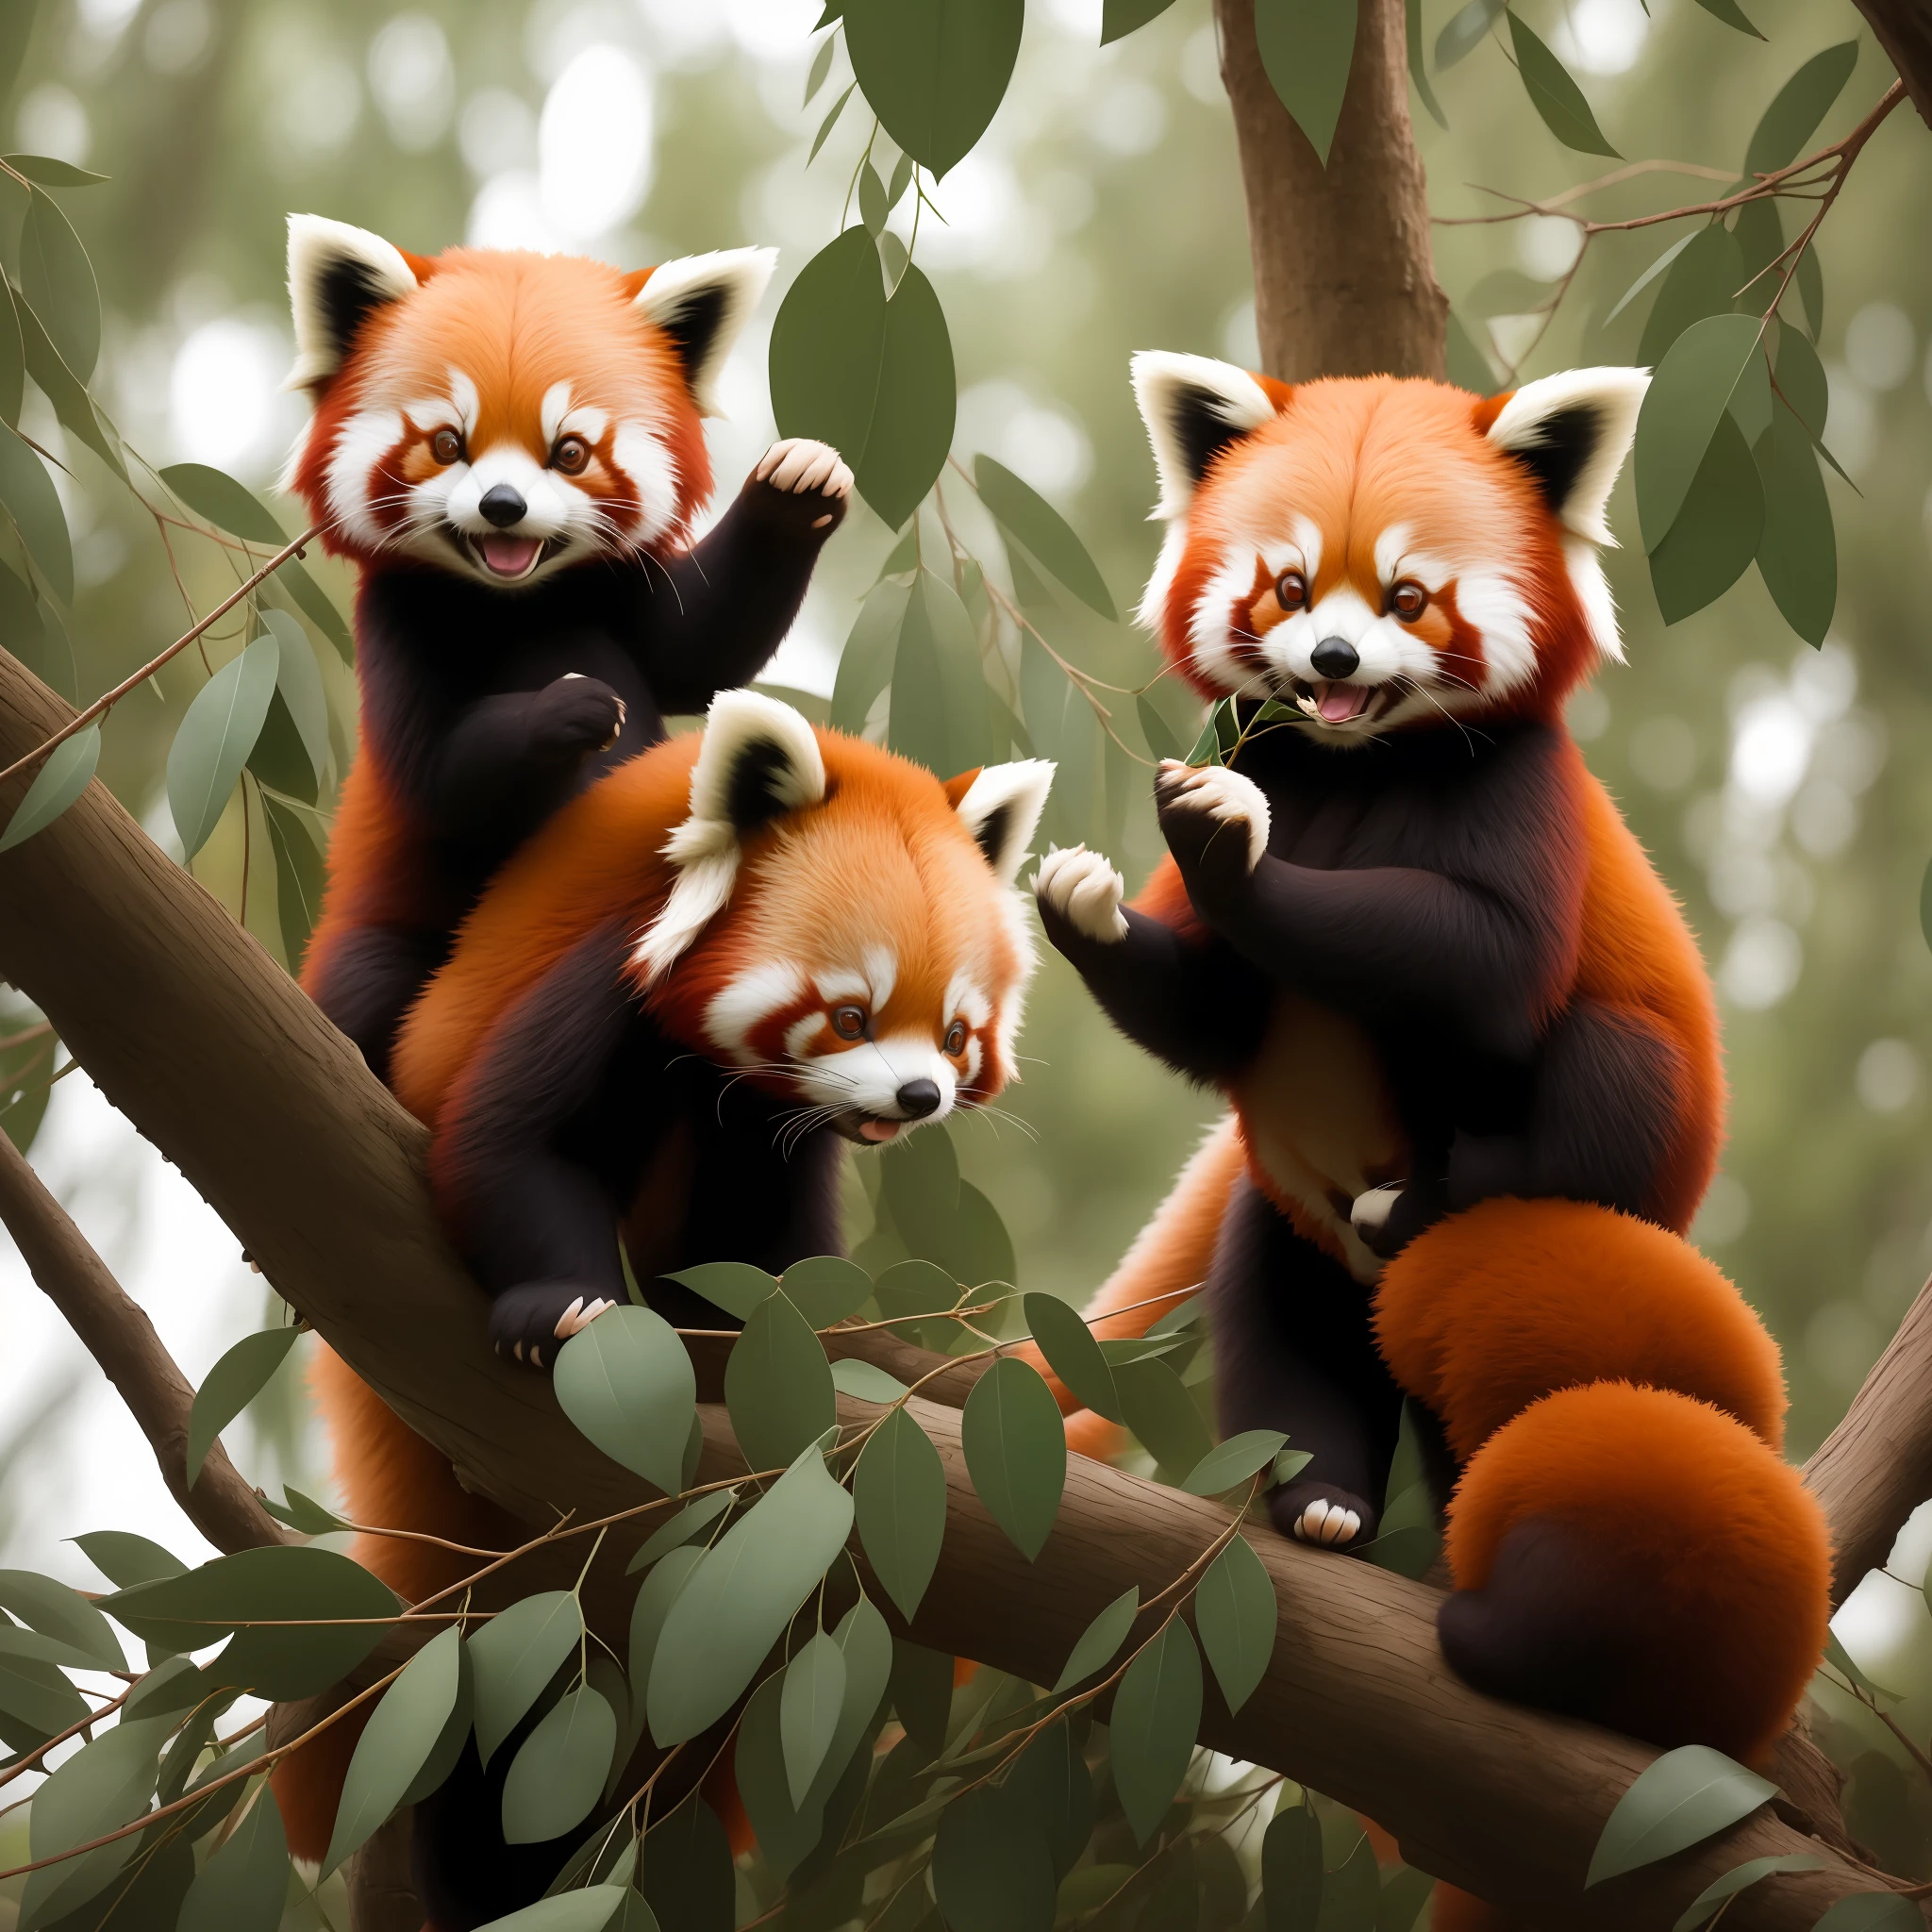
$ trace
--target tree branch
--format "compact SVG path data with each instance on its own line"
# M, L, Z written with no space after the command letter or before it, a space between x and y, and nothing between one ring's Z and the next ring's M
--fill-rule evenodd
M1854 0L1900 75L1923 121L1932 126L1932 12L1922 0Z
M192 1489L187 1482L186 1448L194 1391L167 1352L145 1311L127 1295L10 1140L0 1134L0 1222L12 1236L35 1280L92 1355L146 1436L171 1494L201 1533L225 1554L284 1541L284 1533L233 1466L219 1441L212 1446Z

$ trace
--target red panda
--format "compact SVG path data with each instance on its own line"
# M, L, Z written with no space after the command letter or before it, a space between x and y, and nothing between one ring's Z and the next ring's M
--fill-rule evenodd
M493 1300L490 1326L499 1350L546 1369L562 1341L624 1295L619 1235L655 1307L685 1326L724 1327L730 1318L658 1275L709 1259L744 1259L776 1274L803 1256L840 1252L839 1183L846 1145L876 1146L992 1098L1015 1074L1014 1041L1033 958L1014 879L1043 806L1053 767L1031 759L940 780L902 758L808 723L774 699L737 691L714 701L705 733L673 739L611 772L557 813L490 884L404 1026L393 1059L396 1093L431 1128L430 1180L441 1219ZM314 1379L350 1518L488 1548L521 1541L521 1528L458 1486L448 1463L396 1418L335 1356L323 1356ZM438 1932L458 1932L540 1894L564 1852L542 1846L534 1861L470 1831L461 1858L418 1857ZM296 1855L317 1857L325 1845L355 1731L291 1764L277 1787ZM410 1602L456 1583L470 1566L430 1543L366 1536L354 1554ZM419 1851L491 1810L475 1765L419 1815Z
M1036 881L1045 928L1124 1032L1193 1079L1221 1088L1233 1108L1093 1305L1103 1334L1131 1333L1206 1280L1224 1431L1278 1426L1313 1460L1269 1499L1276 1526L1311 1543L1358 1547L1374 1536L1405 1393L1431 1419L1457 1480L1446 1545L1455 1583L1439 1623L1449 1661L1479 1687L1674 1743L1693 1738L1753 1757L1783 1728L1822 1650L1829 1574L1823 1516L1779 1456L1784 1395L1776 1350L1733 1288L1683 1240L1719 1152L1724 1091L1713 997L1683 917L1563 726L1563 702L1600 657L1623 654L1596 549L1647 377L1637 370L1574 371L1487 401L1434 382L1372 377L1286 386L1198 358L1143 355L1134 375L1159 471L1169 533L1142 608L1172 659L1206 696L1233 698L1242 737L1225 767L1162 766L1156 799L1171 855L1130 908L1108 861L1084 850L1048 854ZM1082 1416L1075 1437L1104 1450L1107 1425Z
M716 691L755 676L795 617L819 550L842 517L852 474L826 445L794 441L772 447L717 526L693 545L688 533L713 483L700 418L714 411L719 370L772 273L773 251L745 249L690 258L629 275L585 258L457 247L434 258L407 254L374 234L312 216L290 218L289 279L297 357L290 383L311 393L315 408L283 477L322 527L325 547L356 562L360 742L339 805L323 915L308 948L303 983L383 1078L397 1024L489 875L551 812L607 768L663 738L663 713L701 711Z

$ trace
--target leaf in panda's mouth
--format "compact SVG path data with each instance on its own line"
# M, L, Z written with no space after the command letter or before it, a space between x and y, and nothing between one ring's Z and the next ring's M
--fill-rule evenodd
M1324 680L1310 683L1293 679L1296 705L1304 715L1316 722L1330 725L1368 721L1385 708L1391 691L1388 686Z

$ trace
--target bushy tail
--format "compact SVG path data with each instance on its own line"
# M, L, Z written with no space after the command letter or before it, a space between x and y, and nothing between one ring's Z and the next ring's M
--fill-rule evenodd
M1464 1470L1450 1512L1447 1552L1456 1587L1438 1619L1445 1657L1467 1681L1492 1694L1589 1719L1665 1746L1704 1741L1747 1761L1762 1757L1789 1721L1822 1654L1828 1614L1829 1546L1822 1511L1780 1453L1784 1397L1777 1350L1724 1275L1676 1236L1600 1207L1500 1199L1439 1224L1391 1262L1376 1298L1377 1337L1396 1379L1437 1412Z
M1169 1193L1085 1310L1096 1338L1134 1338L1145 1333L1162 1314L1200 1289L1206 1278L1230 1194L1244 1167L1245 1154L1234 1118L1227 1116L1215 1125L1184 1167ZM1124 1437L1118 1426L1090 1411L1037 1359L1066 1416L1069 1447L1102 1459L1117 1452Z

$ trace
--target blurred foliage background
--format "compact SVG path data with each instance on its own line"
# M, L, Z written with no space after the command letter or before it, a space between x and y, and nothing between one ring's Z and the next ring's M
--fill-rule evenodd
M373 0L51 0L42 8L8 143L103 171L109 184L59 193L97 266L107 320L98 391L132 445L154 463L211 462L269 491L304 406L277 387L291 356L282 283L284 215L309 209L374 228L413 252L466 242L583 250L628 266L748 241L781 248L780 279L734 358L713 440L724 499L772 436L764 352L783 285L832 236L868 123L854 109L806 165L824 109L850 77L841 53L812 108L803 106L814 0L453 0L399 10ZM1831 448L1857 488L1830 482L1841 554L1837 622L1822 652L1794 638L1753 575L1714 607L1667 631L1643 570L1627 481L1611 510L1630 547L1609 561L1629 652L1573 709L1587 753L1687 906L1723 993L1733 1098L1730 1153L1696 1233L1764 1315L1787 1353L1796 1457L1828 1432L1932 1265L1932 1166L1924 1159L1932 974L1918 903L1931 841L1932 257L1924 247L1929 136L1907 108L1878 131L1822 232ZM1124 609L1154 558L1153 473L1125 382L1128 352L1151 345L1255 361L1245 219L1207 0L1181 0L1150 28L1101 50L1099 0L1032 7L1012 90L986 139L937 189L917 254L943 297L959 371L958 456L994 455L1057 504L1087 541ZM1024 1285L1082 1299L1108 1272L1215 1108L1109 1035L1068 967L1043 959L1010 1114L957 1127L961 1168L1001 1208ZM1820 139L1842 135L1892 74L1845 0L1756 0L1758 43L1686 0L1532 0L1525 12L1576 74L1619 149L1735 171L1761 108L1805 57L1857 36L1861 59ZM34 399L23 425L69 462L78 583L68 658L49 648L42 675L90 697L150 657L234 580L216 546L164 533ZM1635 358L1649 297L1601 320L1677 229L1604 239L1542 339L1506 308L1570 265L1574 230L1541 220L1438 227L1438 275L1503 375ZM1486 187L1541 197L1603 172L1553 142L1491 45L1436 81L1448 129L1415 116L1438 216L1496 212ZM1932 1519L1903 1540L1898 1583L1870 1578L1839 1624L1859 1661L1909 1697L1902 1724L1932 1728L1932 1627L1915 1588L1932 1548ZM1860 1762L1854 1825L1900 1870L1932 1873L1932 1800L1878 1726L1834 1704L1840 1756ZM893 536L861 508L833 543L772 681L820 691ZM101 775L165 840L163 763L173 725L207 671L191 652L108 721ZM266 841L236 803L193 868L280 955ZM1098 677L1138 687L1158 668L1147 636L1061 602L1041 623L1061 650ZM290 1374L258 1410L264 1463L313 1482L321 1460ZM1159 853L1141 771L1128 767L1113 854L1136 887ZM10 1379L0 1438L58 1448L42 1377ZM1702 198L1696 179L1649 174L1596 199L1599 216ZM325 649L338 771L353 749L353 675ZM208 665L234 655L240 633L208 639ZM152 1213L123 1252L164 1238ZM1427 40L1455 9L1425 0ZM346 608L343 575L318 571Z

